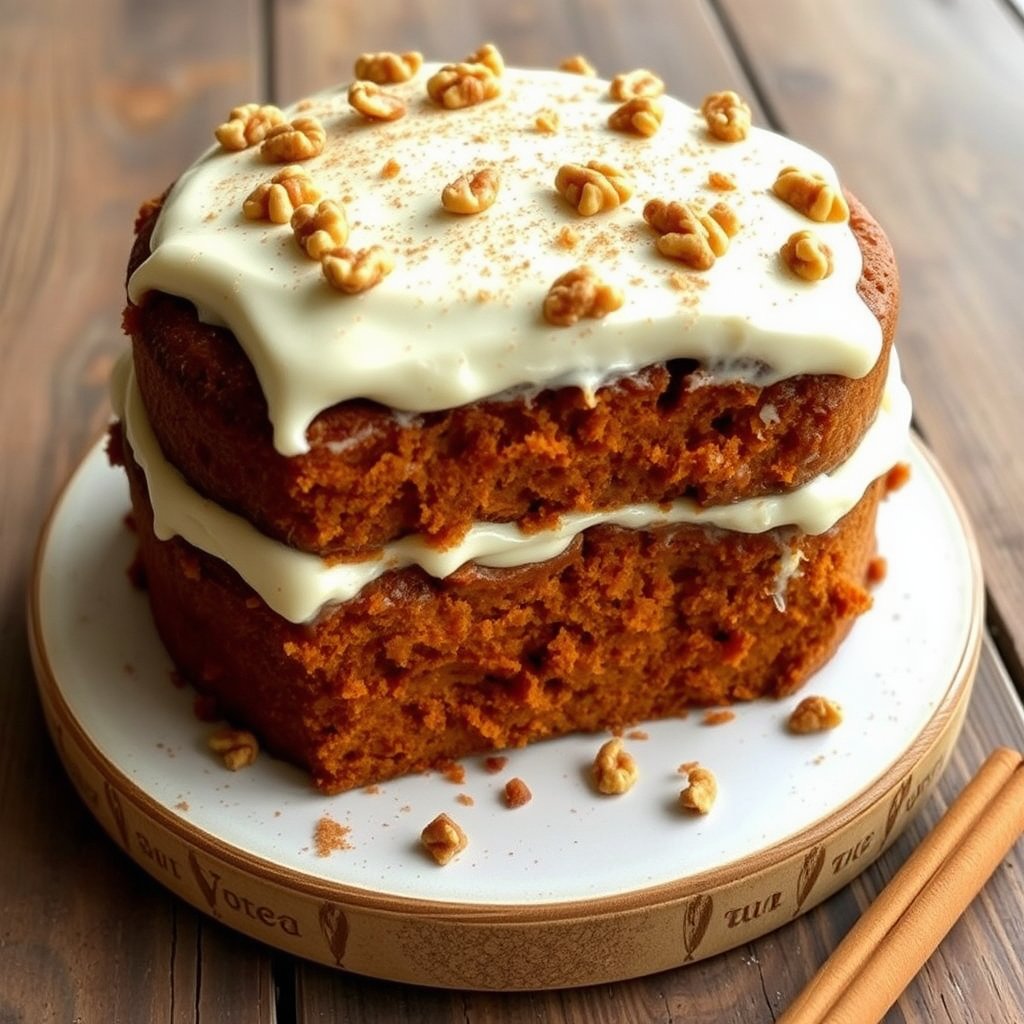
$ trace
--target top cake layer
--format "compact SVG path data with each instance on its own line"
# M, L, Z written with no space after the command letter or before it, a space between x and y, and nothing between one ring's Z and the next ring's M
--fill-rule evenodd
M364 398L413 414L463 405L485 398L574 385L587 393L646 366L681 358L698 360L713 379L765 385L806 373L865 377L884 350L881 324L857 292L863 269L861 249L848 221L814 222L772 192L779 171L792 166L841 192L836 173L824 159L796 143L753 127L741 141L723 142L711 137L704 115L676 100L661 96L662 121L652 136L613 129L608 118L619 106L605 81L562 72L503 70L499 95L464 109L447 109L428 95L426 84L440 67L428 65L409 81L384 87L406 107L398 120L372 121L349 105L347 87L324 92L284 112L287 119L316 117L325 132L324 150L301 164L323 196L340 202L348 219L351 251L380 245L394 266L374 287L355 295L336 291L287 226L244 217L245 198L283 168L265 159L258 144L235 152L216 144L178 180L163 204L146 259L131 275L128 295L137 304L152 290L190 299L204 322L228 326L256 370L279 453L292 456L308 450L307 428L321 412L347 399ZM692 203L699 212L724 201L740 226L710 269L700 273L662 254L643 211L651 200ZM601 317L555 327L541 310L555 280L583 263L621 293L621 305ZM629 194L619 205L585 217L554 187L561 168L595 161L619 172ZM494 204L478 214L447 213L440 200L445 185L485 167L495 170L501 181ZM823 280L808 282L789 271L778 250L793 233L810 228L832 252L833 271Z

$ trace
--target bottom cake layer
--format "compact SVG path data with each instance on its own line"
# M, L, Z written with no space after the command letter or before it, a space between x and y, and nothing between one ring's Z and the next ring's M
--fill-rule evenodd
M786 529L750 535L688 524L634 532L611 525L590 528L555 559L511 570L466 566L442 581L413 568L389 572L364 588L356 598L328 609L312 624L292 624L271 611L231 568L178 538L163 542L155 537L145 479L115 426L111 439L111 458L127 467L145 577L156 626L178 670L200 690L214 696L224 717L253 731L267 749L306 768L319 788L334 793L436 766L463 756L515 746L568 732L619 729L640 721L680 714L688 708L791 694L832 655L858 615L871 605L866 580L875 545L873 524L886 481L877 479L854 508L829 531L816 537Z

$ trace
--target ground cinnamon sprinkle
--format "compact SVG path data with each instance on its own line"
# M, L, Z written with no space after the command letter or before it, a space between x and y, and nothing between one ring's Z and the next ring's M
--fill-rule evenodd
M326 857L340 850L348 850L353 848L348 838L351 830L349 826L342 825L326 815L319 818L315 828L314 839L317 856Z

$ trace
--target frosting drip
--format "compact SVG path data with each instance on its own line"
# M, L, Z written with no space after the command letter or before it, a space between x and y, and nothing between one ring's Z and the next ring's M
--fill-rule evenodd
M288 456L307 450L306 429L319 412L347 398L368 397L404 413L450 408L512 389L575 385L591 393L603 383L647 365L679 357L699 358L718 379L740 377L762 385L802 373L867 374L881 352L881 328L855 291L863 261L848 223L814 224L815 231L833 252L835 269L829 278L811 285L786 272L777 255L782 242L811 223L772 194L771 185L781 168L793 164L839 186L835 171L820 156L792 141L757 128L741 143L719 143L708 137L701 113L666 96L661 129L646 139L609 129L608 82L557 72L506 69L500 97L465 110L445 111L426 98L424 80L437 66L427 65L414 80L387 89L407 100L407 114L394 122L370 123L348 106L345 87L325 92L303 103L302 113L319 116L328 133L324 153L302 164L326 197L343 201L351 227L350 248L381 245L393 255L396 269L377 286L357 296L340 295L325 282L318 263L302 254L288 226L246 221L241 210L246 195L280 169L261 160L257 147L235 153L214 146L183 174L167 198L152 238L151 254L129 281L129 296L138 303L151 288L191 299L203 321L229 326L253 364L267 398L276 449ZM737 213L741 228L710 272L696 273L659 254L641 210L653 198L710 204L723 198ZM555 278L585 262L623 291L624 305L603 319L554 328L540 315L544 296ZM553 189L559 166L594 160L620 168L636 187L632 198L614 210L582 218ZM478 216L458 216L441 209L441 189L460 175L489 164L503 179L496 203ZM708 186L711 171L733 176L737 188L722 194ZM554 109L560 125L553 135L536 129L537 114ZM566 226L578 237L571 249L558 239ZM400 168L394 178L381 173L388 160Z
M876 419L851 457L831 474L823 474L796 491L714 507L701 507L685 499L666 507L653 504L629 505L615 510L564 515L557 529L525 534L513 524L480 523L473 526L460 544L440 552L413 534L387 545L376 560L330 565L312 554L297 551L260 533L247 521L199 495L165 459L152 432L135 380L130 354L120 359L112 381L113 401L135 458L147 478L157 536L164 540L176 535L232 566L274 611L293 622L310 621L327 604L348 600L384 572L414 565L435 577L444 578L469 561L498 569L546 560L563 552L580 532L603 522L634 529L689 523L755 534L789 525L811 535L825 532L853 507L873 480L890 469L905 448L912 402L899 374L898 358L893 351L884 396ZM774 597L777 604L784 598L779 592Z

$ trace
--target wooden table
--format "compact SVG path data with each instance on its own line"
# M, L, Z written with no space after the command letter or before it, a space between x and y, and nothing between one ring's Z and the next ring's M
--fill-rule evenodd
M371 1021L771 1021L777 1017L995 744L1024 748L1021 650L1024 644L1024 355L1022 349L1024 238L1024 13L1008 0L960 0L956 3L818 0L630 0L424 2L307 0L140 3L0 0L0 335L3 395L0 424L0 1022ZM758 119L821 149L887 227L902 265L903 307L899 344L920 431L955 482L974 520L988 583L988 626L979 676L963 737L936 796L900 840L858 880L812 912L747 947L660 976L586 990L508 995L423 990L348 976L286 957L235 934L175 899L118 851L75 796L44 730L25 638L25 595L37 531L66 474L101 432L110 410L105 379L124 342L119 330L124 263L136 204L168 183L233 105L254 98L287 100L347 76L355 55L365 50L418 48L432 56L457 57L495 39L510 63L547 65L580 51L608 74L644 65L659 71L674 94L697 100L712 89L733 87L754 100ZM980 1022L1024 1021L1024 846L1020 843L885 1020Z

